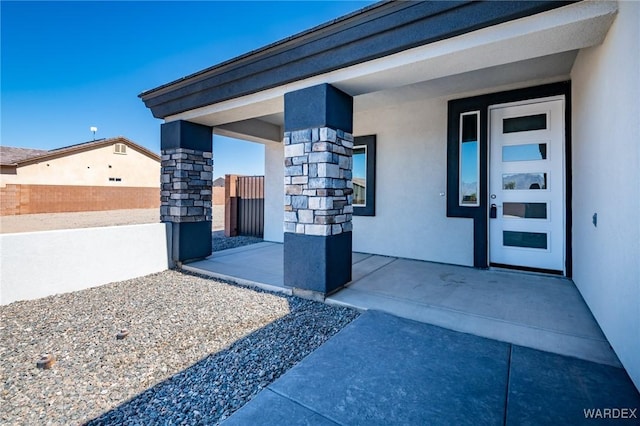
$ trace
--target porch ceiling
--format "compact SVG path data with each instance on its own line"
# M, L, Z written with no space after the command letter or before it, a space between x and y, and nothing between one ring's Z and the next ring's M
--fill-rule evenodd
M449 95L536 80L567 79L578 50L601 43L615 17L618 5L614 2L597 2L585 1L496 25L356 65L241 97L165 117L165 121L186 120L215 127L217 133L258 142L281 142L285 93L323 83L329 83L355 97L355 109L361 111L392 103Z
M476 70L434 79L380 91L363 94L355 98L355 109L361 111L381 107L400 102L408 102L455 94L468 93L523 82L538 81L547 83L553 80L562 81L567 80L578 52L574 50L551 55Z

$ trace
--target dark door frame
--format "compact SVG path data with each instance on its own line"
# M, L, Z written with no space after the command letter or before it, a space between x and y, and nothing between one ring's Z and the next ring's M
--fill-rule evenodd
M472 218L474 223L474 268L489 268L488 247L489 243L488 220L488 162L489 142L488 137L489 107L493 105L523 101L560 95L565 95L565 239L565 269L567 278L572 276L572 202L571 135L571 81L556 83L453 100L448 102L447 155L447 217ZM480 111L480 126L479 145L480 163L479 206L459 206L459 134L461 113Z

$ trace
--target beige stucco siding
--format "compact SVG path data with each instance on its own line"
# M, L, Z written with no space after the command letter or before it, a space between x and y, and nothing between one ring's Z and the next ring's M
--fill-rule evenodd
M376 213L374 217L353 216L353 249L357 251L463 265L473 266L473 220L446 217L446 198L440 194L446 192L447 124L447 99L440 98L393 105L383 108L354 113L354 136L376 135Z
M109 145L56 158L52 158L36 163L17 167L17 174L0 174L0 187L9 184L71 185L89 186L159 187L160 163L128 145L126 154L114 154L114 145ZM110 181L109 178L120 178L120 181Z
M635 384L640 388L640 284L640 196L640 90L640 25L640 3L623 1L619 3L619 12L603 44L580 52L577 57L571 74L573 99L572 103L573 223L573 279L619 358ZM593 214L597 214L597 226L593 225Z
M382 108L354 113L354 136L377 135L376 182L376 213L374 217L353 216L353 249L357 251L416 259L473 266L473 221L469 219L446 217L446 197L439 195L446 191L446 151L447 99L441 98L394 105ZM265 240L281 242L283 238L283 149L281 144L271 144L265 148Z

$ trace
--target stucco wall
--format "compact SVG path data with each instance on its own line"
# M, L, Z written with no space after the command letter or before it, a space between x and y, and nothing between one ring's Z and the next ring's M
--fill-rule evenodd
M264 241L283 242L284 202L284 146L280 143L270 143L265 145L265 182L264 231Z
M581 51L578 55L571 74L573 85L572 119L573 131L573 255L574 281L633 381L640 389L640 151L640 25L640 3L623 1L619 5L619 13L602 45ZM597 227L591 223L594 212L598 215Z
M223 187L213 187L212 190L212 204L215 205L224 206L225 202L225 188Z
M473 266L473 223L471 219L446 218L446 198L439 193L446 191L446 151L447 99L437 98L354 113L354 136L375 134L377 138L376 177L376 213L375 217L353 216L353 248L357 251L463 265Z
M447 99L441 98L403 104L354 114L354 136L376 134L377 138L376 216L372 217L353 216L353 249L356 251L462 265L473 266L473 223L471 219L446 218L446 199L439 194L446 191L446 147ZM265 241L283 242L284 166L284 154L282 144L265 144Z
M128 146L126 154L114 154L114 145L110 145L58 158L50 159L39 163L17 167L17 174L0 174L0 187L9 184L71 185L96 186L151 187L160 187L160 163ZM120 181L110 181L109 178L120 178Z
M150 224L10 234L0 235L0 253L2 265L0 269L0 304L7 304L19 300L33 299L55 294L79 290L112 282L129 279L165 270L169 267L169 223Z

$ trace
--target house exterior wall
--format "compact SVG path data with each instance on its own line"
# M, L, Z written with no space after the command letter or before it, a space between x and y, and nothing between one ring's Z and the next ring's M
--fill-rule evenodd
M439 193L446 191L446 153L447 99L440 98L396 105L354 113L354 132L356 136L375 134L377 139L376 216L353 216L353 249L356 251L469 266L473 266L473 221L469 218L446 218L446 198ZM284 166L284 149L282 144L267 144L265 148L265 221L264 240L283 242Z
M573 279L619 358L636 385L640 388L640 260L640 196L640 106L640 61L638 53L640 49L640 3L623 1L619 5L619 13L602 45L583 50L578 55L571 74L573 87L572 119L573 135ZM598 215L597 227L591 223L594 212Z
M223 187L213 187L212 190L212 203L213 205L224 206L225 202L225 188Z
M392 105L388 107L354 113L354 136L375 134L377 139L376 174L376 215L371 217L353 216L353 247L356 251L462 265L473 266L473 221L469 218L446 218L446 198L440 194L446 192L447 162L447 99L437 98L415 102Z
M64 185L99 186L146 187L160 187L160 163L128 146L126 154L114 154L114 146L110 145L57 158L45 160L39 163L31 164L18 167L16 174L0 174L0 187L9 184ZM120 178L120 181L110 181L109 178Z
M467 266L474 266L474 239L473 218L446 218L446 197L439 194L446 193L447 165L447 104L449 100L548 83L567 78L563 76L553 79L528 81L442 97L395 104L354 113L354 136L376 135L377 142L376 171L376 216L353 216L353 247L355 251ZM282 144L265 145L265 241L283 242L283 201L284 157Z

